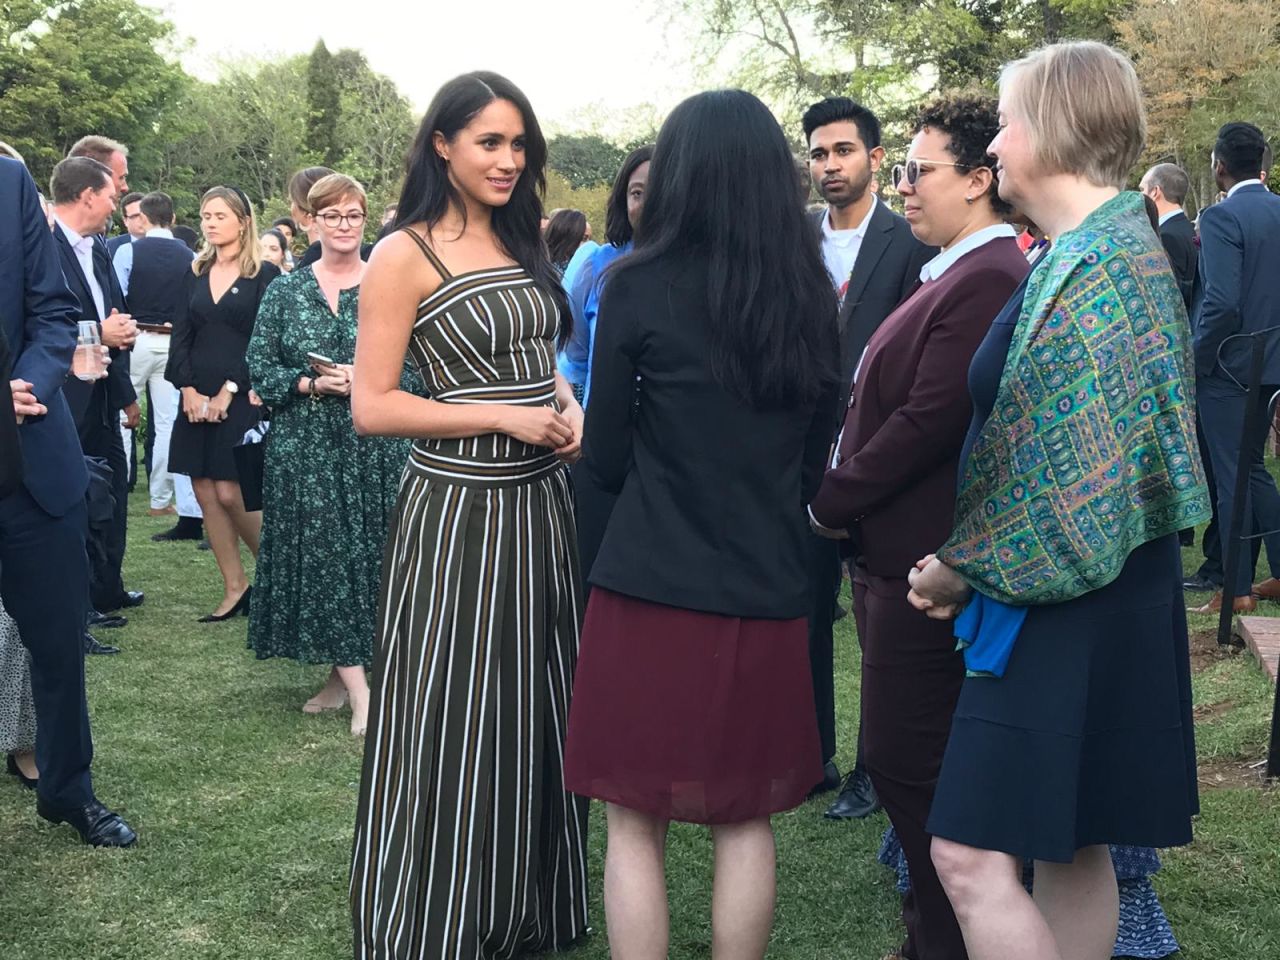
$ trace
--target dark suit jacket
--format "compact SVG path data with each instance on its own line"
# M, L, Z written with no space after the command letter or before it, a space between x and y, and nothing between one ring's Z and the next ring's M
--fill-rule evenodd
M132 386L128 351L113 349L109 352L112 360L106 377L98 381L84 382L69 377L65 390L78 430L83 439L85 429L102 425L115 426L121 409L136 401L136 394ZM61 228L55 224L53 234L68 285L77 298L79 309L75 317L77 321L98 320L96 306L79 261ZM95 276L103 293L105 310L109 314L113 308L127 313L127 306L104 243L99 240L94 243L93 259Z
M926 246L914 237L906 220L878 199L867 232L862 241L840 310L842 394L839 403L842 411L857 363L871 336L888 315L904 300L918 282L921 267L938 253L937 248ZM824 211L820 210L810 214L815 227L820 232Z
M1193 225L1184 213L1177 213L1159 227L1160 238L1168 257L1189 315L1191 311L1198 267L1199 252L1195 240L1195 230Z
M626 595L681 608L741 617L790 619L807 616L810 606L804 506L817 486L833 432L837 385L833 382L817 402L787 409L755 410L719 386L711 371L705 257L655 261L611 275L603 291L594 347L584 447L587 468L602 490L619 493L590 576L590 583Z
M1197 376L1232 376L1244 384L1248 376L1252 346L1248 337L1227 341L1234 334L1257 332L1280 324L1280 273L1273 265L1276 238L1280 237L1280 198L1261 185L1249 185L1237 191L1233 196L1203 211L1200 217L1199 299L1195 306L1192 325ZM1268 335L1262 384L1280 384L1280 330ZM1217 353L1222 347L1221 365Z
M63 393L75 349L77 301L66 286L55 243L39 204L37 187L21 163L0 157L0 323L13 358L9 378L32 382L34 395L49 409L47 416L27 419L19 429L24 456L23 481L28 492L45 511L59 517L83 501L88 480L74 424Z
M0 328L0 499L7 497L20 487L22 480L22 460L16 422L13 411L9 372L11 364L11 358L3 328Z
M810 507L815 519L825 527L849 530L863 564L872 575L902 579L915 562L944 543L952 528L959 458L971 416L968 376L970 361L997 316L1030 268L1013 238L999 238L964 255L939 278L921 287L881 325L869 342L849 405L840 442L838 466L828 471Z

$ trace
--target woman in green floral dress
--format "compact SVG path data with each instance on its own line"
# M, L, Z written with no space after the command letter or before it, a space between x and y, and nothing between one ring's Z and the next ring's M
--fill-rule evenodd
M356 339L358 290L364 269L359 250L367 206L363 189L352 179L336 173L316 182L310 193L323 251L319 261L272 282L262 301L247 356L254 390L271 409L271 427L266 439L262 541L251 608L248 642L259 658L277 657L334 665L324 689L302 707L307 714L338 709L351 700L353 734L364 734L369 699L365 668L371 660L383 549L410 440L356 436L350 410L351 367ZM308 353L334 361L332 366L311 361ZM406 370L406 390L415 378Z

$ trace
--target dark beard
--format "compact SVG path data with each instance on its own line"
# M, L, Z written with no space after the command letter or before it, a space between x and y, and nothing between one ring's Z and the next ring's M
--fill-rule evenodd
M819 189L825 201L830 205L840 209L853 204L865 196L873 177L869 161L865 170L858 178L849 180L849 190L844 196L833 198L829 196L825 190Z

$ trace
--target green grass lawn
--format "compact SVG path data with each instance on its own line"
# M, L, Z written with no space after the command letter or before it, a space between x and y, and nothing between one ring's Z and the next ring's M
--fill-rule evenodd
M0 953L2 960L213 960L338 960L351 957L345 889L362 745L348 734L348 716L304 717L298 709L322 682L327 671L280 661L257 662L245 647L246 620L210 625L195 624L221 597L213 558L190 543L153 545L148 537L170 523L148 517L142 487L133 497L125 581L148 596L126 628L102 634L125 649L121 656L90 658L87 667L97 753L94 769L98 794L127 815L142 837L136 849L112 853L84 848L68 827L52 828L35 817L33 797L7 776L0 785ZM1246 764L1263 758L1273 691L1249 656L1212 650L1212 617L1192 618L1198 637L1196 692L1204 780L1223 786L1204 789L1195 845L1169 853L1156 883L1188 959L1280 958L1280 792L1263 788ZM873 860L886 819L840 824L821 819L825 798L779 817L779 904L770 957L794 960L877 960L900 942L894 876ZM704 829L676 826L669 853L673 958L709 957L710 849ZM841 769L850 761L856 706L857 649L849 617L836 628ZM600 890L604 832L599 808L592 820L591 863L594 936L572 954L582 960L608 957Z

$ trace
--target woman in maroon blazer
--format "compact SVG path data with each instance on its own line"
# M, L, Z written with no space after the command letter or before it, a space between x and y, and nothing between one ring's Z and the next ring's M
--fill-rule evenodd
M965 669L949 623L931 620L909 605L907 575L923 546L925 554L947 537L952 525L959 458L971 414L967 375L972 355L1029 268L1005 219L1012 211L997 195L994 161L985 148L999 131L995 101L957 98L929 105L918 117L906 164L894 168L895 186L905 199L905 214L917 239L942 251L923 267L917 290L877 329L861 358L837 454L809 510L816 530L853 540L855 617L863 647L862 716L866 765L905 852L913 884L902 905L908 936L900 954L910 960L955 960L966 956L961 932L930 860L930 839L924 828Z

